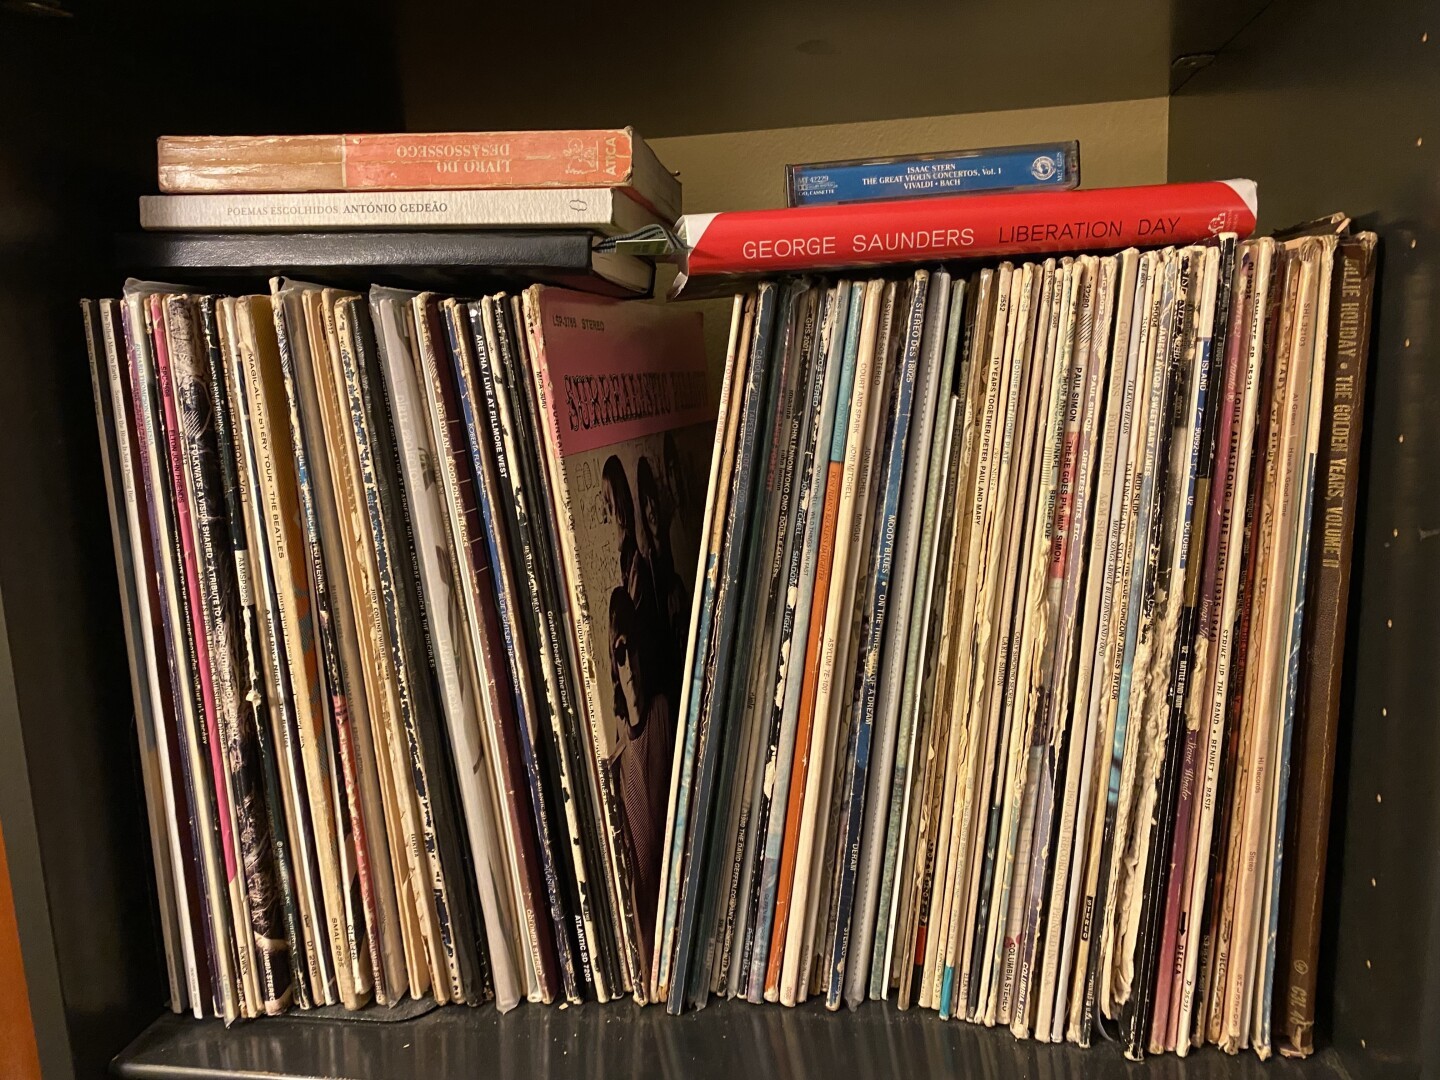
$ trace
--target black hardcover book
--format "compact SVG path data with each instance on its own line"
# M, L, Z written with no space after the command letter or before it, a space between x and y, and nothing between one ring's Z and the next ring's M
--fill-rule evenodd
M653 291L654 265L638 257L592 250L595 237L586 231L556 232L534 230L519 232L473 231L268 233L127 233L115 237L116 261L128 270L147 274L176 272L192 279L240 279L276 275L313 277L362 289L375 282L472 293L480 282L499 287L539 282L615 297L649 296Z

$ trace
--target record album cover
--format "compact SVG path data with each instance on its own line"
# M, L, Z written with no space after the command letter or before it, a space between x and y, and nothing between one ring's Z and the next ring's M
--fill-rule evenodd
M699 316L636 305L623 306L564 290L535 288L526 298L547 431L558 464L556 490L568 582L598 771L618 810L621 848L642 956L650 957L682 674L715 409L709 392Z

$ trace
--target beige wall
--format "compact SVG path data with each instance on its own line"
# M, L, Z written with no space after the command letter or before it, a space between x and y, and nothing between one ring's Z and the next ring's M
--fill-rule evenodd
M1165 182L1168 134L1168 98L1159 97L1126 101L880 121L663 138L651 141L661 161L681 174L686 213L784 206L784 170L785 164L1076 139L1081 142L1082 186L1095 187Z
M1166 180L1169 102L1164 97L1123 101L918 118L674 137L650 140L662 162L680 172L686 213L783 207L785 164L1076 139L1080 141L1082 187L1161 183ZM730 301L692 301L704 310L708 358L717 387L725 353ZM667 288L672 274L662 266L657 291Z

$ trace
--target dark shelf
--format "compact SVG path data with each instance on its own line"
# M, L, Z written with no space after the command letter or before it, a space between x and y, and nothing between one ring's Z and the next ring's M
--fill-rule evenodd
M1169 1054L1138 1065L1125 1061L1114 1042L1084 1050L1015 1040L1007 1032L942 1021L932 1014L872 1004L854 1012L828 1013L817 1002L794 1010L724 1001L676 1019L656 1007L641 1009L629 1003L563 1008L522 1006L503 1017L493 1009L442 1008L412 1021L385 1023L289 1016L241 1024L226 1033L217 1022L165 1015L114 1060L120 1077L165 1080L202 1075L230 1078L331 1077L364 1080L512 1077L758 1080L765 1078L964 1078L968 1080L1149 1078L1251 1080L1341 1080L1387 1074L1377 1061L1343 1058L1333 1048L1303 1062L1280 1060L1262 1063L1250 1052L1231 1058L1210 1047L1181 1060Z

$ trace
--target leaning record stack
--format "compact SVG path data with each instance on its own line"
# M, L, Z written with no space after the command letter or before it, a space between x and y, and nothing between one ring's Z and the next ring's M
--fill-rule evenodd
M367 295L275 278L269 296L212 296L132 280L121 299L85 303L130 656L173 1009L232 1020L299 1007L393 1005L409 998L469 1004L645 998L648 972L680 662L697 542L696 494L712 429L698 316L536 286L468 301L376 287Z

